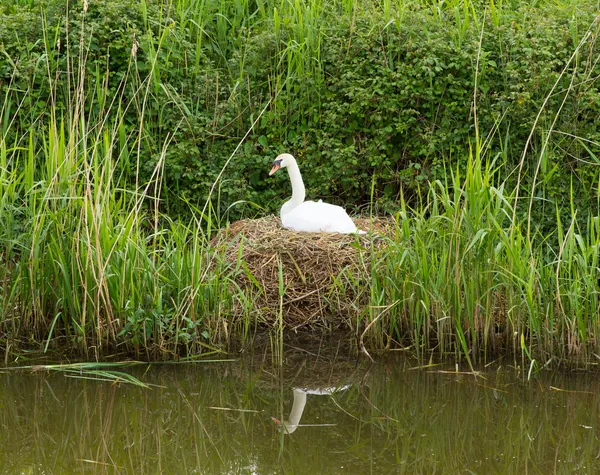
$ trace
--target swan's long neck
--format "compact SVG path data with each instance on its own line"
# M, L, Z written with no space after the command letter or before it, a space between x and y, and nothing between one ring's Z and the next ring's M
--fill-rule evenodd
M286 431L289 434L296 430L300 422L303 412L306 403L307 397L306 393L300 389L293 389L294 398L292 408L288 420L284 422Z
M297 162L294 159L291 163L286 166L291 181L292 189L292 196L290 200L285 204L289 205L286 207L288 211L292 209L305 201L305 188Z

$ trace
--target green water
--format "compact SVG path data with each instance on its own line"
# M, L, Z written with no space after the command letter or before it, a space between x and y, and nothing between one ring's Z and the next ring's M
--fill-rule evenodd
M273 366L270 357L241 358L233 362L140 366L124 370L153 386L149 389L121 384L70 378L60 373L7 371L0 374L0 473L297 473L302 474L463 473L600 473L598 374L590 373L545 373L531 381L509 361L502 361L478 375L456 373L453 364L416 369L416 360L391 358L372 365L350 358L326 358L293 350L282 369ZM309 394L297 388L315 391L338 387L334 394Z

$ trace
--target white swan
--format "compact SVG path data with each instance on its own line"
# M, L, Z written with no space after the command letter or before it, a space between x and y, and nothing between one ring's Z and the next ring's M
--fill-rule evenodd
M297 231L313 232L364 233L364 231L358 231L353 221L342 207L322 202L305 201L305 189L298 165L294 157L290 154L285 153L278 156L274 161L269 175L273 175L279 168L287 168L292 186L292 197L281 208L280 215L283 227Z

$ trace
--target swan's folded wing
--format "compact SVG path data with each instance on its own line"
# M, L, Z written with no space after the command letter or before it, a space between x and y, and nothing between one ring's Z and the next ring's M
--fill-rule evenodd
M321 202L306 201L288 213L282 216L282 223L285 228L292 229L297 231L314 232L327 232L352 233L357 231L355 224L342 207Z

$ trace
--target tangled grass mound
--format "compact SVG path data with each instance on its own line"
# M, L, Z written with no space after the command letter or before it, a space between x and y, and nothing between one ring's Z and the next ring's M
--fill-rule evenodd
M233 223L216 237L212 244L219 246L224 244L226 259L239 270L235 275L236 283L246 296L252 296L252 312L256 314L259 322L272 324L280 314L285 324L296 328L308 325L320 325L335 326L360 312L368 299L373 251L385 244L383 237L394 229L395 221L391 218L360 218L355 220L358 227L369 232L363 235L297 232L282 228L279 219L273 215L265 218L241 220ZM238 305L234 312L244 312L243 305ZM334 316L342 316L340 320L334 320Z

